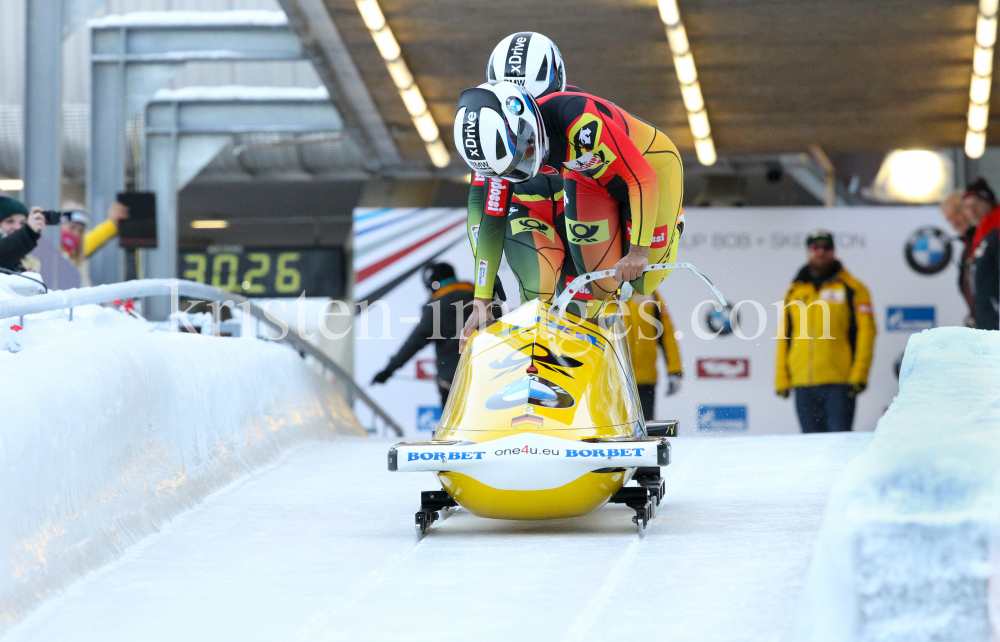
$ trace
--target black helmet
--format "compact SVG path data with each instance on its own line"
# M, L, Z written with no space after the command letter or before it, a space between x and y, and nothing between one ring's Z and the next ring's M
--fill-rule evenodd
M456 276L453 266L447 263L433 263L424 267L422 273L422 281L429 291L434 292L440 288L442 282L448 279L454 280Z

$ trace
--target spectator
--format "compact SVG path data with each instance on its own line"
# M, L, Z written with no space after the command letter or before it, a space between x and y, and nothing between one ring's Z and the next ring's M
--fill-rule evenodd
M795 404L802 431L806 433L848 431L852 429L857 395L866 389L876 330L869 293L864 285L852 277L835 257L833 235L826 230L814 230L807 237L808 263L798 273L784 298L785 314L779 316L776 374L776 393L787 398L791 389L795 388Z
M970 219L977 227L966 263L969 270L969 278L974 306L975 327L986 330L1000 330L1000 237L1000 210L994 193L983 177L977 177L967 188L961 202Z
M459 348L460 332L469 316L475 288L471 283L457 281L453 267L445 262L427 266L423 274L424 284L431 293L431 298L423 308L420 321L400 349L385 368L374 377L372 384L383 384L401 367L407 363L417 352L430 342L434 342L436 353L437 381L442 404L446 403L460 356ZM461 306L461 315L457 314L456 306Z
M969 279L970 273L969 257L971 256L973 238L977 227L970 223L970 219L962 203L963 190L955 190L941 205L942 213L963 244L963 248L960 256L958 285L960 293L966 301L969 311L964 324L969 327L975 327L975 305L972 294L972 287Z
M0 196L0 268L19 272L27 270L38 271L38 261L28 255L36 246L46 223L45 218L40 208L33 208L30 212L23 202L12 197Z
M668 377L666 395L673 395L680 389L683 372L681 360L671 319L664 303L656 290L650 295L633 294L627 303L628 308L626 317L627 337L644 420L654 419L655 397L655 388L658 377L657 366L658 344L662 350L666 360Z

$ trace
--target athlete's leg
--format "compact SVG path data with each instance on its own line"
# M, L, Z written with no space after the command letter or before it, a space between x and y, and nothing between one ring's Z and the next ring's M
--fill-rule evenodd
M537 298L551 302L556 294L565 258L565 246L554 225L551 215L551 202L544 202L541 208L530 209L515 198L508 211L508 229L504 248L507 259L518 281L522 304Z
M679 159L672 154L666 156L664 166L657 168L658 195L657 220L648 260L649 264L676 262L679 243L682 228L678 223L682 209L683 193L683 169ZM643 294L652 293L672 270L664 270L646 273L631 283L636 292Z
M578 274L613 268L622 257L623 233L619 202L610 196L598 185L594 188L586 182L567 177L564 179L566 228L570 251ZM617 290L614 276L593 281L589 284L590 292L598 302L608 299Z

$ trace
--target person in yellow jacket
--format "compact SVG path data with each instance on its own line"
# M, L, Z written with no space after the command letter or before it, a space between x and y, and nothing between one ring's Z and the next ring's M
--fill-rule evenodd
M667 364L668 379L667 388L667 395L673 395L679 390L683 373L683 369L671 319L660 295L655 291L649 295L634 294L628 301L626 319L627 337L640 400L645 420L654 419L655 393L655 386L657 382L657 367L658 345L662 348Z
M84 286L89 283L85 260L106 243L117 235L120 221L129 218L129 209L124 205L115 201L108 209L106 219L91 230L87 230L90 220L85 208L78 203L68 202L63 204L63 214L60 226L61 246L63 254L79 269Z
M872 358L876 327L872 313L872 305L868 289L850 274L835 257L833 235L826 230L814 230L807 238L809 263L800 270L785 295L783 312L778 320L776 378L776 394L787 398L791 389L795 389L795 405L803 433L850 431L853 423L856 396L865 390Z

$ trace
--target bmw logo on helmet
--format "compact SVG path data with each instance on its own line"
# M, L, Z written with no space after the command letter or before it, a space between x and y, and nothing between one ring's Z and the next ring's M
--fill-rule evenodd
M941 229L931 226L926 226L918 229L909 236L905 243L904 252L907 263L915 271L924 275L931 275L939 273L947 267L952 258L953 250L949 236Z
M518 98L514 96L510 96L506 101L506 106L508 110L513 114L519 116L524 112L524 105L522 101Z

